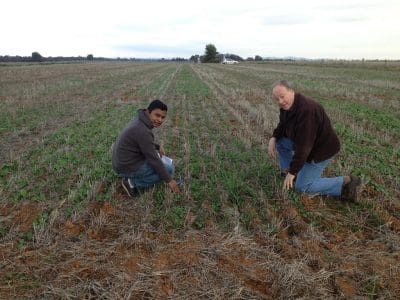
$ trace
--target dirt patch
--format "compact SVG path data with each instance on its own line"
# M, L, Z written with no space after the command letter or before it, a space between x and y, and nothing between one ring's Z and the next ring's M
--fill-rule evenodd
M380 217L384 220L391 229L397 232L400 232L400 220L386 211L381 211L380 213Z
M136 96L136 92L138 88L139 87L133 87L135 88L131 88L123 92L120 96L120 101L125 103L129 103L134 101L139 98Z
M226 272L231 273L234 277L238 277L243 283L246 287L257 292L266 297L270 297L275 294L274 290L272 287L272 283L267 281L268 277L265 270L261 269L254 268L255 265L257 265L257 261L246 258L242 253L237 255L223 255L218 258L218 267ZM258 276L261 274L263 276Z
M41 211L41 208L37 203L33 202L25 202L13 208L12 217L12 225L18 227L19 231L24 232L30 231L32 229L33 223L33 222L38 216Z
M115 215L116 212L116 208L109 202L91 202L89 205L89 210L90 210L96 215L97 215L101 212L102 212L107 215Z
M338 289L340 294L347 298L356 296L358 290L355 283L351 279L343 277L336 277L335 279L335 283Z
M134 257L128 258L127 259L124 265L124 266L129 273L134 274L141 270L141 268L140 264L142 260L142 258L137 256L132 256Z
M80 234L85 230L83 224L79 224L73 223L71 219L68 219L64 224L64 229L65 235L72 237L78 236Z
M305 194L300 195L300 199L304 206L307 211L314 211L318 209L321 205L321 197L311 197Z
M256 239L242 236L225 235L217 231L215 227L199 231L186 231L183 235L176 232L161 232L143 229L133 233L131 221L135 214L135 209L125 203L118 206L108 202L94 202L88 204L87 210L76 220L69 219L64 222L57 243L40 249L31 249L13 260L20 270L26 273L27 278L46 278L47 282L42 282L42 289L35 290L35 295L43 295L43 288L49 285L74 288L74 296L100 295L106 291L100 290L90 290L89 286L79 286L83 282L97 282L101 286L106 286L109 278L118 279L107 291L116 297L127 294L126 286L132 287L131 283L136 282L131 294L140 297L146 295L151 298L177 297L192 294L195 299L200 295L212 291L215 297L230 298L240 294L243 298L270 299L287 296L294 297L304 295L305 290L295 283L302 276L315 276L334 266L342 273L334 278L332 285L336 288L336 295L349 298L359 296L362 290L356 283L360 273L371 274L372 268L380 277L396 263L395 256L382 260L377 256L376 260L369 260L363 266L356 260L344 259L352 254L351 249L342 245L348 241L338 234L330 236L325 243L309 238L305 234L304 222L295 208L289 207L281 213L287 228L292 226L292 232L282 239L277 236L273 238L259 235ZM385 253L385 243L372 240L364 246L372 252ZM316 281L315 295L325 295L323 287L329 291L328 282ZM290 293L283 291L285 284L290 284ZM311 294L311 283L307 283L307 293ZM390 288L395 290L396 284L392 280ZM7 267L6 273L10 275L13 269ZM298 259L302 259L302 265L297 266ZM6 213L9 208L3 207L2 213ZM359 280L368 280L366 275ZM293 278L284 276L292 273ZM385 287L384 283L379 283L381 288ZM18 295L25 295L22 289ZM66 235L75 239L65 239ZM29 206L25 206L23 211L27 210ZM343 260L337 259L343 256Z
M303 219L295 207L289 207L282 212L283 220L283 225L285 229L286 227L289 235L293 235L294 234L299 235L303 233L308 229L308 225Z
M0 216L8 216L11 212L13 209L14 205L10 204L2 204L0 207Z

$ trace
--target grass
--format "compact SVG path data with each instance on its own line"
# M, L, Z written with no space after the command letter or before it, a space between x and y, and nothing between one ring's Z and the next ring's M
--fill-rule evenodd
M14 81L8 82L0 82L0 88L4 94L7 101L2 103L0 130L0 136L7 138L10 134L27 135L39 134L42 129L57 127L65 118L68 122L75 119L77 114L83 114L82 117L97 109L101 110L103 104L108 102L117 96L115 92L123 90L133 83L135 87L141 88L140 78L147 80L148 71L155 69L149 76L158 76L158 71L164 72L166 66L162 65L138 66L127 68L126 64L115 70L110 66L79 64L77 65L70 65L63 71L58 65L42 66L28 66L19 68L22 84ZM30 76L36 71L40 79L36 80ZM104 67L103 72L96 71L100 67ZM9 68L4 68L3 73Z
M396 79L397 65L341 64L246 63L233 66L168 63L95 63L91 64L0 66L0 90L2 114L0 132L2 138L0 178L0 237L3 256L0 297L74 297L133 298L145 295L154 298L182 297L303 298L336 298L345 297L393 298L399 288L398 283L390 279L400 275L395 251L399 246L400 217L398 213L399 162L397 97L399 88ZM342 143L342 151L327 168L327 174L333 176L351 172L363 177L359 203L352 204L325 197L309 197L293 192L283 193L276 163L267 156L267 142L277 121L278 110L270 95L269 86L281 77L295 81L299 90L319 100L328 112ZM165 185L159 185L144 192L139 199L127 198L120 187L118 178L111 170L110 145L137 111L154 98L165 100L169 106L167 122L154 134L176 163L176 176L186 180L181 194L172 194ZM337 278L351 278L345 286ZM39 81L31 80L33 73Z
M111 106L100 113L95 115L85 123L75 123L54 133L38 148L30 151L19 166L19 175L11 170L3 176L10 178L7 185L9 189L7 194L10 201L17 201L27 199L42 201L54 197L61 199L67 196L71 189L76 189L75 197L70 200L77 203L87 198L89 187L94 179L105 178L108 171L107 164L110 158L109 149L113 137L111 133L116 131L110 125L105 132L103 127L99 125L105 122L112 122L113 117L120 115L123 109L117 110ZM81 178L86 178L78 189ZM76 182L76 187L71 186L71 182ZM103 157L99 160L93 157Z

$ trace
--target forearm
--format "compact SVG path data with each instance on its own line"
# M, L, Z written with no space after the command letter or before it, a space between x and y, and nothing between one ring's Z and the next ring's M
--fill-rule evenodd
M294 153L289 169L289 173L296 175L302 168L306 162L309 155L312 147L302 146L295 146L294 149L295 149Z

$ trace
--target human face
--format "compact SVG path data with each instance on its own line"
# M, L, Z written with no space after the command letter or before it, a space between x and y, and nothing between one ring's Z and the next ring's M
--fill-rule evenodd
M157 108L148 113L152 124L154 127L158 127L161 126L165 119L167 114L167 111L164 111L158 108Z
M290 110L294 102L294 91L287 88L281 85L276 85L278 86L275 86L272 92L274 98L277 102L280 108L284 110Z

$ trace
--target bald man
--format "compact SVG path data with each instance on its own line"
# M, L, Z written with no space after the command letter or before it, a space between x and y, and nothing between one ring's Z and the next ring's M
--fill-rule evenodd
M321 177L324 170L330 161L340 150L340 142L323 107L315 101L296 92L286 80L282 80L273 84L272 89L272 94L280 109L279 123L273 132L273 136L269 141L268 151L270 156L274 158L278 156L282 174L285 178L282 187L286 190L294 187L296 191L316 195L324 195L338 197L345 201L355 202L357 198L357 188L361 183L361 179L353 175L325 178Z

